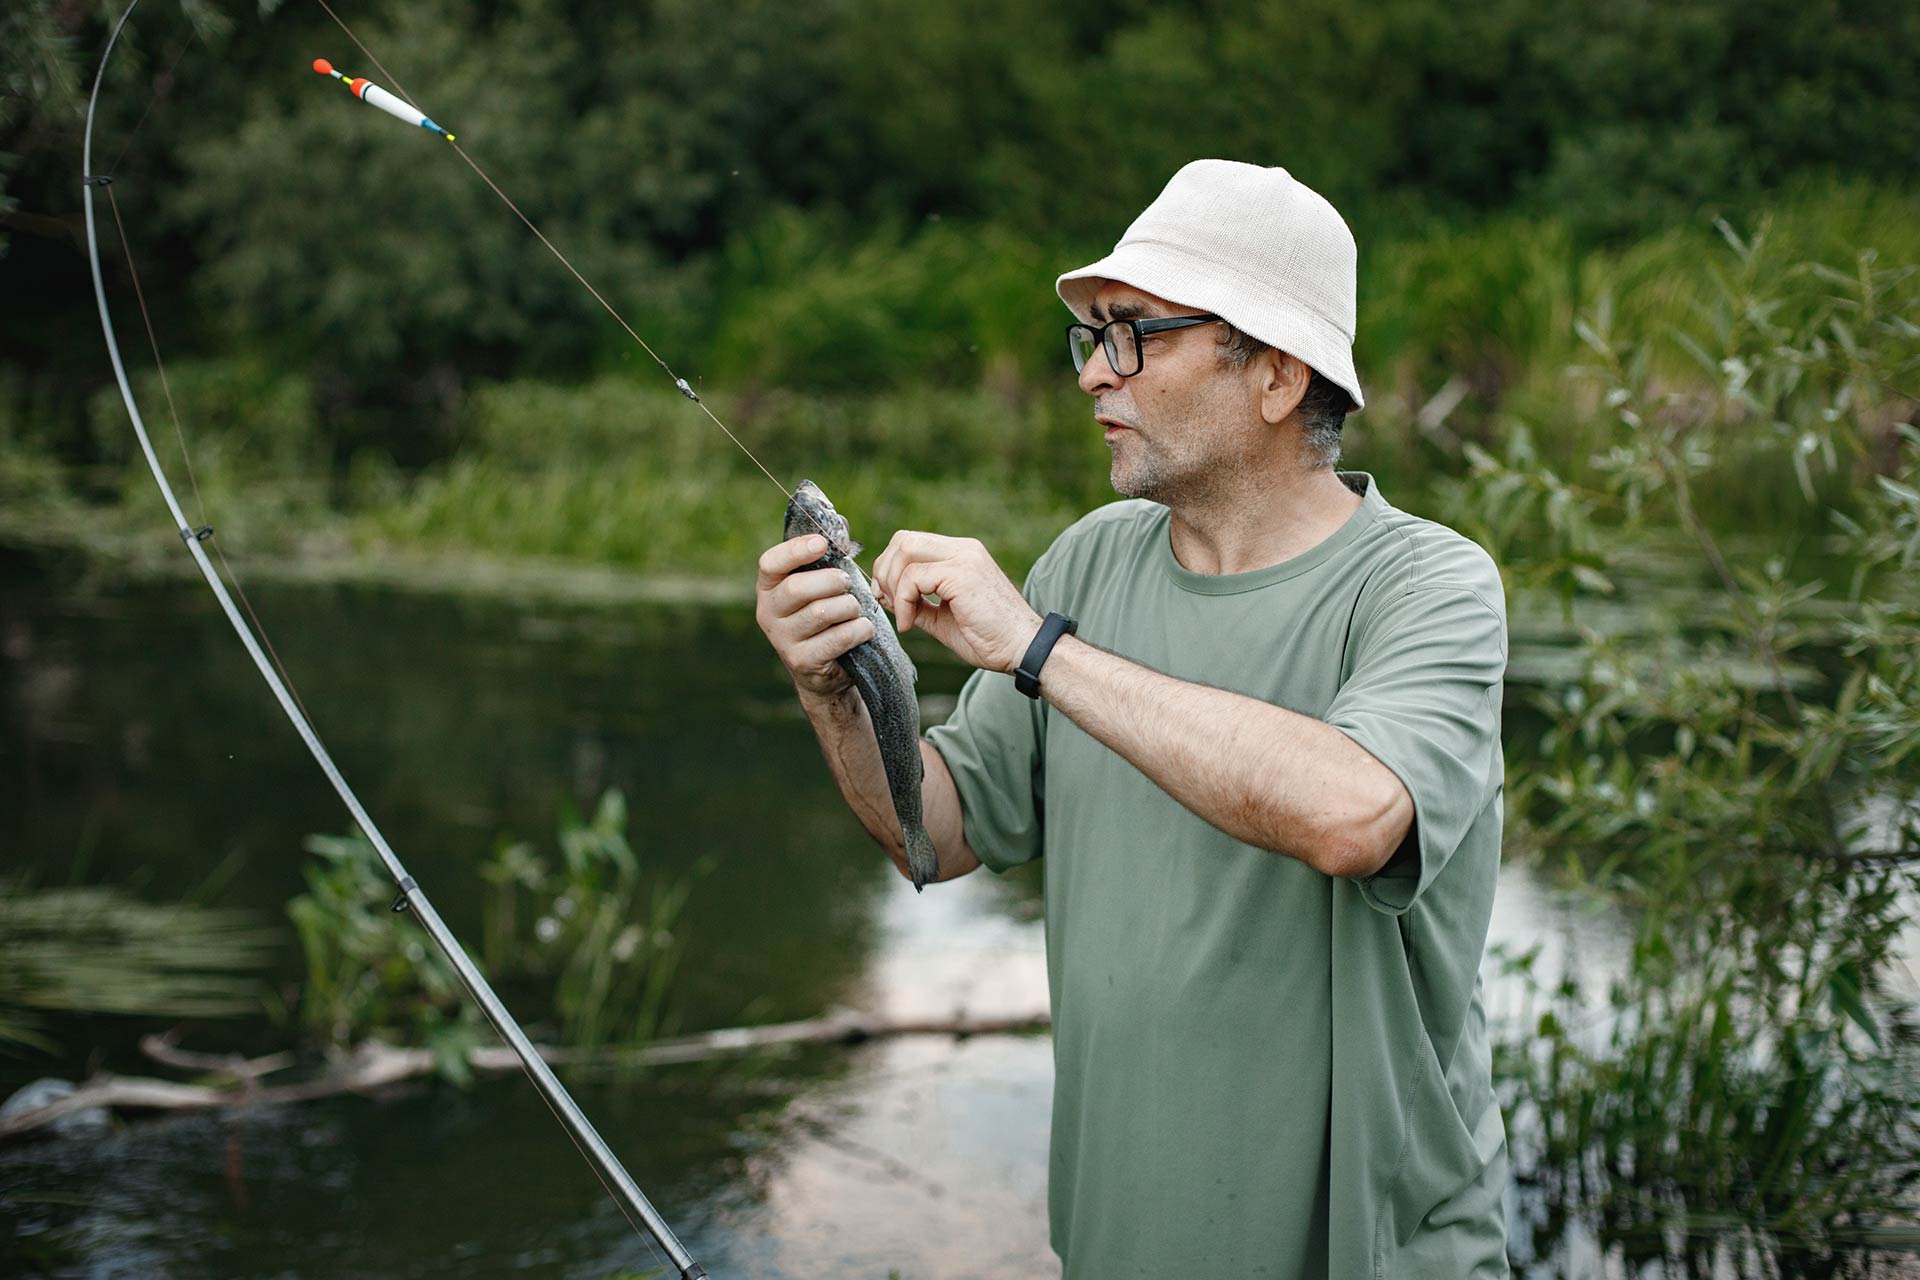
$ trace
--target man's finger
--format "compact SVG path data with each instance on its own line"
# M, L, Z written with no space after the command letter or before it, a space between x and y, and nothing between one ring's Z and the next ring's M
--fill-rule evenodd
M886 547L874 561L872 579L872 583L881 598L889 598L892 594L890 584L893 567L897 559L896 548L906 531L896 531Z
M811 602L850 592L851 580L844 571L832 568L790 573L772 589L771 600L775 616L787 616L797 612Z
M860 616L833 626L797 646L794 651L796 659L803 663L824 666L836 660L864 642L873 638L874 626L866 617Z
M920 531L903 529L896 532L875 563L875 574L891 579L907 564L952 558L961 540L946 536Z
M897 583L896 612L898 630L903 634L911 628L916 617L923 608L934 607L923 601L923 596L936 595L940 576L935 565L922 562L904 566Z
M818 559L825 554L827 546L825 539L818 535L803 535L770 547L760 558L758 566L758 590L768 591L788 574L806 564Z
M834 625L862 616L859 602L849 592L842 592L808 603L790 617L803 635L810 635L830 629Z
M913 566L945 561L953 558L962 541L947 536L911 530L897 531L886 549L875 563L875 581L884 581L888 595L897 598L905 594L904 577Z

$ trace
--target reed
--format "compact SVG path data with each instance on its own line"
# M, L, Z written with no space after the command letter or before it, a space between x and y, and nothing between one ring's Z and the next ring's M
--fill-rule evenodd
M265 994L259 978L283 942L281 933L249 912L184 905L151 904L111 886L34 886L14 877L0 882L0 1050L56 1052L59 1045L48 1016L77 1013L132 1016L231 1017L261 1012Z

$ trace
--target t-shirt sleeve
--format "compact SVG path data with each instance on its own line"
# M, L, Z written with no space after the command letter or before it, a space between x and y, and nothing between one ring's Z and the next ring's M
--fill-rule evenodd
M1015 688L1011 675L976 670L965 683L951 716L926 734L951 773L962 808L963 824L968 845L985 866L998 873L1042 855L1043 779L1046 707L1042 701L1026 697ZM1037 602L1035 581L1041 570L1037 565L1023 593L1043 613L1047 607Z
M1407 840L1382 870L1357 882L1364 899L1387 914L1405 913L1436 878L1501 787L1500 708L1508 645L1504 615L1469 586L1440 585L1410 590L1382 607L1365 629L1355 669L1335 698L1325 720L1351 737L1399 778L1413 800L1416 816Z

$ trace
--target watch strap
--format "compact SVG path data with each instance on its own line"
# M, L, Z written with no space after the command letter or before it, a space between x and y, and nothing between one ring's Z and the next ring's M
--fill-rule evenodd
M1039 677L1041 668L1060 638L1077 632L1077 624L1075 620L1057 612L1049 612L1013 674L1016 690L1035 700L1040 696Z

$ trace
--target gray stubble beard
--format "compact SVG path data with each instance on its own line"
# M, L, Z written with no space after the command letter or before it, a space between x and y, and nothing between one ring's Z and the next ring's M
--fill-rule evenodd
M1201 468L1186 474L1171 474L1165 459L1144 436L1136 430L1136 455L1124 471L1118 448L1111 446L1110 484L1120 497L1145 499L1170 507L1205 507L1241 488L1241 481L1254 470L1246 462L1244 454L1217 461L1211 468Z

